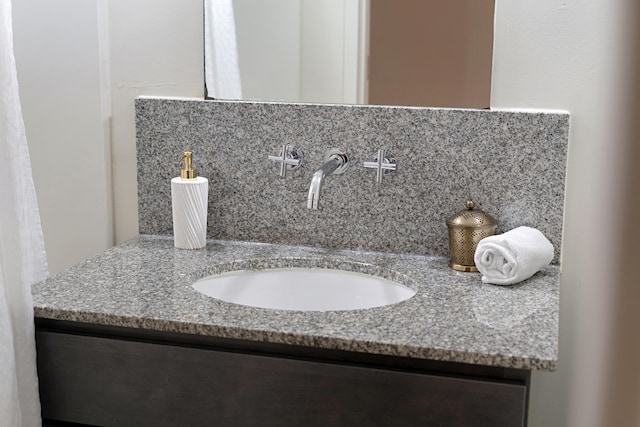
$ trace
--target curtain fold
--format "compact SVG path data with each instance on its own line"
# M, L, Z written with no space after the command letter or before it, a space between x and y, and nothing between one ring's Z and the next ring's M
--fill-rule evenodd
M236 100L242 98L242 93L235 25L235 20L232 0L205 0L204 44L205 50L205 79L208 96L217 99L227 99Z
M0 427L32 427L41 425L39 396L38 389L31 285L46 278L48 274L43 238L19 96L17 76L13 46L11 0L0 0Z

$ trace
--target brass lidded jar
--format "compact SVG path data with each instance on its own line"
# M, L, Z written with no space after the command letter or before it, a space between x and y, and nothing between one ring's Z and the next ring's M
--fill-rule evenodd
M447 218L446 222L448 229L451 259L449 264L451 268L461 271L470 272L474 272L478 271L475 265L474 258L475 251L480 240L484 238L495 234L497 222L492 216L480 209L476 209L473 200L469 199L467 202L467 209L461 211Z

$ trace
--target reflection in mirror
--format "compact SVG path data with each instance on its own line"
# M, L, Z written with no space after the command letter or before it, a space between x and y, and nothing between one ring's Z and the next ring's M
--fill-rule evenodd
M207 96L212 98L274 101L482 108L489 107L492 61L494 0L296 0L205 0L205 58ZM212 4L228 3L229 9L222 12ZM234 87L237 78L237 90L225 95L225 88ZM224 74L235 69L235 78Z
M237 45L233 0L205 0L204 6L205 20L204 30L205 70L205 92L208 97L219 99L242 99L242 87L238 61L238 50Z

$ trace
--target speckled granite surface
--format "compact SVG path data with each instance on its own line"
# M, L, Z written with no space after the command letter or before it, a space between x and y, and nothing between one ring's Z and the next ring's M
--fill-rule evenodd
M483 208L499 220L498 233L524 224L540 229L556 247L556 263L560 252L569 115L557 113L533 113L396 107L258 103L144 98L136 101L139 210L139 230L143 235L109 250L33 287L36 317L361 352L524 369L554 370L557 358L558 330L559 267L551 266L520 285L503 287L482 284L478 273L458 273L447 266L448 245L445 218L463 208L469 194ZM349 311L307 312L261 309L227 303L199 294L190 285L205 275L241 268L267 268L296 266L327 267L372 273L399 281L417 291L413 298L391 306ZM212 239L204 250L188 251L173 248L171 216L170 179L178 174L178 157L186 148L195 151L195 164L210 183L208 236ZM328 177L322 192L319 212L305 209L311 175L323 162L326 151L333 147L345 149L352 162L344 175ZM267 158L287 143L301 146L306 156L303 166L282 179ZM362 167L363 162L371 160L378 148L392 149L398 161L398 171L376 186L375 173Z
M482 285L478 273L460 273L447 268L447 258L405 254L362 252L338 249L210 240L205 250L193 251L175 249L170 236L140 236L73 267L33 287L35 313L36 317L260 341L506 367L549 370L555 369L557 357L558 324L559 268L551 266L520 285L505 287ZM253 308L223 302L200 294L190 286L195 280L213 272L247 266L247 262L254 267L312 265L383 273L401 280L418 292L409 300L390 306L355 311L313 312L284 311Z
M293 104L141 98L136 101L139 207L139 229L142 234L172 235L170 179L178 175L178 157L186 148L194 151L196 167L210 180L208 237L217 239L266 242L445 256L449 253L445 218L464 208L470 194L479 206L499 220L498 233L523 225L539 228L554 245L558 262L561 242L569 114L433 108ZM351 160L351 166L343 175L327 177L320 200L321 210L313 211L306 208L307 195L312 174L324 161L326 151L333 147L345 149ZM283 179L267 157L278 154L281 144L298 144L305 153L304 165ZM379 148L389 148L398 160L398 171L376 186L374 171L363 169L363 161L370 161Z

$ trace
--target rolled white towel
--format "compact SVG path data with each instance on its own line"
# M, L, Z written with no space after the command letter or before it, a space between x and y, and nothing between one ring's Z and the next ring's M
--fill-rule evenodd
M479 241L474 257L475 264L482 276L482 282L500 285L511 285L529 278L546 266L554 259L554 247L545 236L538 230L534 228L522 226L501 234L487 237Z

